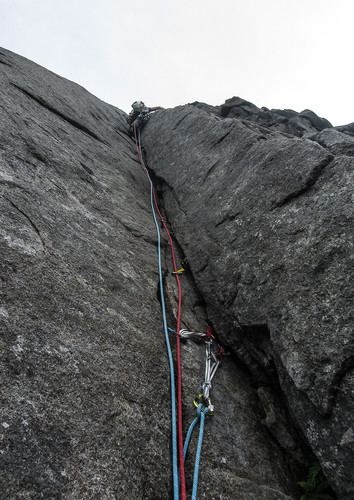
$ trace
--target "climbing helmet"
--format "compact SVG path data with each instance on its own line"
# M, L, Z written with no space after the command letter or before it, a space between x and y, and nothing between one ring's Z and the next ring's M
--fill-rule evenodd
M135 101L132 105L133 110L136 111L141 111L145 106L145 105L142 101L138 100L139 101Z

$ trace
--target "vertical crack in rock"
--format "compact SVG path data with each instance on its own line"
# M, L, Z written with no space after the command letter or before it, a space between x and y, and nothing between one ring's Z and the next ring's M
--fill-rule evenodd
M251 365L254 369L249 372L250 377L258 388L257 392L265 417L261 422L268 430L275 441L283 450L294 473L298 474L299 465L307 462L311 456L311 452L302 434L292 421L281 390L275 365L269 329L266 324L246 326L239 323L239 327L246 342L226 345L236 355L229 360L235 363L235 367L242 363L248 371ZM207 305L196 283L192 272L188 265L188 271L186 275L181 275L183 294L183 302L181 322L183 327L192 330L203 324L212 323L207 317ZM174 292L175 286L175 279L169 272L165 270L163 283L166 302L166 309L170 324L175 324L177 317L177 303L178 299ZM178 198L173 192L173 188L149 166L145 157L144 162L150 173L155 185L161 213L165 214L165 197L167 192L172 195L180 210ZM172 222L170 233L174 235L176 253L180 261L186 261L186 257L180 244L176 238ZM226 217L217 223L216 227L228 221L232 221L238 214ZM172 263L165 252L166 268L172 269ZM218 335L219 322L214 318L215 335ZM201 304L202 316L196 315L198 304ZM161 301L158 282L157 292L159 301ZM234 301L238 293L229 299L230 303ZM198 272L205 271L206 263Z
M354 457L347 438L352 420L352 404L348 397L351 379L352 353L352 287L350 283L352 242L352 192L353 158L342 154L352 147L352 138L344 136L341 140L334 130L321 131L319 140L326 148L316 143L316 137L304 138L295 137L289 133L291 127L316 133L315 117L306 112L296 124L294 119L287 129L282 126L266 128L264 123L228 118L229 133L225 135L225 121L217 121L202 109L188 105L152 116L144 131L143 139L150 165L158 177L169 186L164 191L164 204L175 233L189 261L197 286L205 301L208 315L218 331L221 340L232 348L262 386L274 387L274 395L279 392L293 423L320 462L330 483L340 497L345 498L354 494ZM268 408L270 431L274 434L275 425ZM259 113L253 106L241 118L248 120L248 112ZM292 442L285 435L281 439L281 424L279 440ZM190 130L203 130L203 134L192 134ZM317 131L322 129L326 122L320 121ZM178 121L178 131L170 133ZM224 136L221 146L214 145Z
M274 355L269 330L267 324L253 325L242 325L238 320L238 325L245 342L226 342L226 346L231 355L230 362L234 363L236 367L244 366L247 371L247 375L256 389L261 409L265 416L260 422L266 427L277 444L284 452L294 474L299 474L299 465L309 463L310 457L315 460L300 429L292 420L279 382L278 375L274 361ZM220 323L215 316L213 322L209 319L207 313L208 309L202 293L197 287L193 273L188 265L188 271L186 275L181 275L183 293L182 322L181 328L192 330L200 325L213 324L215 334L218 338ZM167 315L171 324L175 324L177 317L177 297L174 291L174 279L169 272L165 270L164 277L164 287ZM150 174L156 184L161 213L165 214L164 199L167 191L170 195L173 189L149 167ZM176 253L181 261L186 261L186 257L181 246L174 235ZM172 269L172 264L169 258L165 253L166 267ZM196 313L197 305L201 305L202 315ZM157 290L159 300L161 303L159 284ZM206 264L196 272L205 270ZM236 295L229 300L231 302L235 301ZM174 234L172 223L170 234ZM227 220L223 220L218 224L220 225ZM233 220L234 216L226 219ZM190 300L192 295L195 300ZM225 425L224 419L221 425Z

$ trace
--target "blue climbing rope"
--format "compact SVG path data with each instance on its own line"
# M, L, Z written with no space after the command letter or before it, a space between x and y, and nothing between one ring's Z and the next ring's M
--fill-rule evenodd
M178 462L177 437L176 403L175 386L174 370L172 353L169 339L166 315L164 294L163 289L163 284L161 258L161 237L155 210L153 196L153 183L142 159L140 139L140 130L138 127L138 144L141 164L145 172L150 183L150 201L158 238L158 262L159 270L160 292L164 330L168 354L170 371L171 391L171 409L172 431L172 446L173 474L174 500L179 500L179 485ZM134 131L136 136L136 128L134 124Z
M204 428L205 417L208 411L208 408L205 408L204 411L200 411L200 423L198 443L195 461L194 476L193 481L192 500L196 500L197 496L198 480L199 472L199 468L203 438Z
M183 451L183 457L185 461L190 439L195 426L198 422L199 420L199 416L197 416L193 421L190 426L185 440Z
M200 421L199 434L198 442L195 460L194 474L193 481L192 500L196 500L197 496L198 481L199 473L199 469L201 454L204 430L205 417L209 409L206 406L203 411L203 405L199 403L197 410L197 417L193 421L190 426L186 437L183 450L184 461L186 456L188 448L192 433L197 423Z

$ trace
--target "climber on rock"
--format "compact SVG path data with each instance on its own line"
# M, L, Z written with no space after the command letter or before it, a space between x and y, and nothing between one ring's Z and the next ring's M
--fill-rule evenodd
M133 103L131 112L129 114L129 123L132 134L134 134L134 123L137 130L138 128L142 129L147 122L148 121L150 112L159 110L163 110L164 108L159 106L153 107L146 107L144 102L138 100Z

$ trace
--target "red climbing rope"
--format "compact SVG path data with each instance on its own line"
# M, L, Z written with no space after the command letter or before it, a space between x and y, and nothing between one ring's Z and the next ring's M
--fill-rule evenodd
M181 497L182 500L186 500L185 472L184 471L183 442L182 415L182 383L181 366L180 343L180 338L177 334L176 352L177 350L177 404L178 412L177 410L178 420L178 449L180 473ZM159 209L154 188L152 185L152 189L155 206L164 228L170 242L171 254L173 263L174 273L178 288L178 303L177 326L176 331L180 332L181 308L181 303L182 299L181 286L176 263L173 241L169 231ZM136 127L134 127L135 142L140 163L146 175L148 176L141 155L136 132Z

